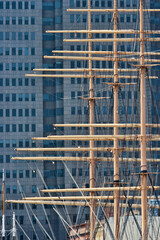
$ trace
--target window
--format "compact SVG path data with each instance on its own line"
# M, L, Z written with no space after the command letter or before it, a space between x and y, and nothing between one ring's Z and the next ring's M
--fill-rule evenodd
M71 14L70 17L70 23L74 23L74 14Z
M12 40L16 40L16 32L12 32Z
M24 4L24 8L27 9L28 9L28 5L29 6L27 1L25 1Z
M3 63L0 63L0 71L3 71Z
M24 39L27 40L28 40L29 36L28 32L25 32L24 35Z
M8 170L6 170L6 178L10 178L10 171Z
M23 147L23 140L21 138L19 141L19 147Z
M0 163L3 163L3 155L0 155Z
M10 163L10 155L6 155L6 163Z
M84 7L88 6L87 5L87 1L85 0L83 0L82 5Z
M82 114L82 109L79 105L77 108L77 114L80 115Z
M4 101L3 100L3 94L0 94L0 102Z
M36 193L36 185L32 185L32 193Z
M35 18L33 17L31 17L31 25L34 25L35 23Z
M62 16L56 16L55 19L55 23L57 24L61 24L62 22Z
M4 2L0 1L0 9L3 9L3 3Z
M3 86L3 80L4 79L0 78L0 86Z
M80 0L76 0L76 7L80 7Z
M23 170L19 170L19 178L23 178Z
M16 1L13 1L12 4L12 9L16 9Z
M22 32L18 32L18 40L23 40L23 37Z
M36 178L36 170L32 170L32 178Z
M23 101L23 94L21 93L19 94L18 95L18 101Z
M12 86L16 86L16 79L14 78L12 78Z
M6 117L9 117L10 115L10 109L6 109Z
M19 78L18 81L18 86L22 86L22 78Z
M0 40L3 40L3 32L0 32Z
M12 24L15 25L16 25L16 17L12 17Z
M16 147L17 146L16 142L17 141L13 139L12 142L12 147Z
M17 171L15 170L12 171L12 176L13 178L17 178Z
M35 33L33 32L31 32L31 40L35 40Z
M25 69L26 71L29 70L29 64L27 63L25 63Z
M16 100L16 94L12 94L12 101L15 102Z
M28 56L29 54L29 48L25 47L27 48L24 48L24 52L25 56Z
M15 185L13 185L13 194L17 194L17 186Z
M28 25L29 22L28 17L25 17L24 20L25 25Z
M34 101L35 101L35 94L33 92L31 95L31 100Z
M19 1L18 4L18 9L22 9L22 1Z
M75 115L76 112L75 107L71 107L71 115Z
M28 170L26 170L26 178L30 178L30 171Z
M64 169L58 169L57 172L57 176L60 177L64 177Z
M35 79L31 79L31 86L35 86Z
M23 124L19 124L18 127L19 132L23 132Z
M127 14L126 19L127 22L130 22L131 20L130 16L131 18L131 15Z
M0 17L0 25L4 24L3 23L3 17Z
M6 124L6 132L10 132L10 125L8 124Z
M5 24L8 25L10 24L10 17L6 17Z
M0 117L3 117L3 109L0 109Z
M27 92L25 95L25 101L29 101L29 94Z
M12 63L12 71L16 71L16 63Z
M10 194L10 186L8 184L6 187L6 194Z
M31 109L31 116L34 116L32 117L36 116L36 112L35 109Z
M3 126L4 125L0 124L0 132L3 132Z
M76 22L79 23L80 23L81 19L81 18L80 14L77 14L76 17Z
M31 9L35 9L35 1L31 1Z
M29 124L25 124L25 132L29 132Z
M22 17L18 17L18 24L21 25L22 25Z
M32 124L32 132L35 132L36 130L36 125L34 124Z
M35 48L31 48L31 55L35 55Z
M0 147L3 148L3 140L0 140Z
M12 116L16 116L16 109L12 109Z
M6 71L9 71L9 63L6 63L5 67Z
M29 114L29 109L25 109L25 116L27 116L28 118Z
M74 0L70 0L70 7L74 7Z
M21 226L24 222L24 216L19 216L19 222Z

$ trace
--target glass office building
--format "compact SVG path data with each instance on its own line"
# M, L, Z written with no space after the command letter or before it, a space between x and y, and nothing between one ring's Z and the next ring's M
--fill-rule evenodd
M86 34L47 34L45 30L74 29L87 29L87 13L67 13L67 8L87 8L87 0L57 0L11 1L0 1L0 116L0 176L2 181L2 173L3 167L5 172L5 191L6 199L20 199L26 196L39 196L39 190L45 187L52 188L70 188L76 186L70 174L74 177L79 186L89 186L89 163L67 163L55 162L27 162L11 160L13 156L17 155L14 149L24 147L37 147L88 146L88 142L83 142L43 141L32 141L32 137L40 137L52 134L80 134L87 133L86 129L76 128L65 129L61 128L53 129L53 123L75 123L79 122L88 123L88 102L80 98L88 95L88 80L85 76L81 78L29 78L24 76L35 68L87 68L87 62L78 60L74 61L70 60L43 59L42 55L52 55L52 50L87 50L87 43L69 43L63 42L63 38L86 38ZM50 207L37 205L6 204L6 230L12 229L12 212L16 212L16 218L22 229L17 227L18 240L27 239L25 233L33 240L53 239L66 239L67 226L61 221L56 211L61 214L70 225L87 221L89 217L87 208L82 209L78 215L76 207ZM119 99L122 105L120 109L121 115L120 122L124 121L127 112L128 118L137 121L138 107L138 96L135 89L126 88L121 90ZM112 118L113 103L105 99L95 105L95 121L111 122ZM160 89L159 80L155 79L151 83L154 98L148 105L149 121L156 122L159 115L159 93ZM98 29L113 28L112 13L93 13L92 18L92 29ZM113 167L110 162L106 167L101 164L97 165L97 183L109 181L113 174ZM97 78L94 82L96 97L109 97L113 101L113 91L103 83L103 79ZM123 28L133 29L137 24L138 14L121 14L119 16L119 27ZM113 8L113 0L92 0L92 8ZM146 22L151 29L159 29L160 13L153 13ZM113 51L113 43L93 43L93 51ZM120 8L138 8L138 0L122 0L118 2ZM112 68L113 64L111 61L93 61L94 68ZM131 51L136 49L137 45L119 43L118 51ZM160 2L155 1L147 1L147 5L153 8L160 8ZM104 34L95 34L94 38L110 38L114 36ZM158 43L148 46L152 50L158 50ZM0 204L2 214L2 184L0 188L1 195ZM129 68L128 63L122 63L120 68ZM97 156L107 157L106 153L97 153ZM154 68L154 73L159 75L159 68ZM122 167L122 175L126 172L126 166ZM72 153L74 157L83 155ZM123 102L127 102L127 111ZM106 146L105 142L100 146ZM64 156L60 152L58 156ZM132 106L135 101L137 105Z

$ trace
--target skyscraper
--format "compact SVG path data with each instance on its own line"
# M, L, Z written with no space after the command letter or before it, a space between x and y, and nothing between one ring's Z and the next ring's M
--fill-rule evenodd
M12 161L11 157L15 155L14 148L21 147L41 146L42 144L46 147L51 146L69 146L70 142L65 143L62 141L57 142L51 141L43 142L35 142L30 139L33 137L47 136L51 133L58 134L66 133L77 134L88 131L85 129L71 129L67 130L62 128L54 129L52 123L65 123L88 122L88 102L80 98L88 95L88 82L86 77L72 78L29 78L25 77L25 73L31 73L33 68L75 68L86 68L87 62L83 61L51 60L43 59L42 55L52 55L52 50L60 50L64 49L73 50L87 50L87 43L69 43L63 42L63 38L85 38L86 34L73 33L67 34L47 34L45 30L74 29L87 29L87 13L66 13L67 8L87 8L87 0L76 0L65 1L57 0L17 1L0 1L0 8L1 12L0 21L0 53L1 57L0 64L0 100L1 104L0 111L0 146L1 150L0 161L0 176L2 179L2 169L5 168L6 190L6 199L17 199L25 196L38 195L39 189L43 189L45 184L50 188L54 188L75 187L75 182L71 179L70 174L74 177L79 186L87 186L89 183L89 168L88 163L71 163L67 165L70 172L65 168L65 164L60 162L52 163ZM17 221L19 222L31 239L45 239L46 235L39 225L35 214L49 234L51 234L48 221L50 221L57 239L62 239L61 228L62 224L56 213L50 208L46 208L46 213L41 206L32 206L32 210L26 210L26 207L18 204L6 205L6 228L11 228L11 219L12 211L16 212ZM104 122L111 121L113 108L111 101L102 100L100 104L97 102L95 109L96 117L95 121L98 122L103 119ZM125 90L121 89L120 98L121 103L127 99L128 103L127 110L128 115L136 120L138 113L138 103L133 107L133 103L138 97L135 89L126 95ZM112 13L94 13L92 16L92 27L95 29L104 29L112 26ZM73 224L80 221L88 220L88 211L84 208L82 219L78 217L76 207L70 207L68 214L65 208L58 207L58 210ZM98 78L93 81L96 87L95 96L100 97L108 97L113 98L112 89L104 86L102 78ZM121 28L125 28L126 22L129 29L137 24L138 18L137 14L125 14L121 13L119 16L119 23ZM113 164L103 167L100 163L97 167L97 181L101 181L109 179L113 174ZM113 4L111 0L96 0L92 2L92 8L112 8ZM99 51L113 51L113 43L95 43L92 50ZM130 7L137 8L138 4L137 0L129 1L120 0L119 3L119 8ZM94 68L112 68L112 61L94 61ZM136 44L127 44L119 43L119 51L130 51L135 50ZM119 110L122 116L120 120L123 122L126 112L126 105L123 103ZM95 34L94 38L111 38L112 35L102 34ZM70 144L81 146L88 146L88 142L73 142ZM22 230L18 229L18 235L20 240L25 239L25 235ZM157 80L154 81L157 98L159 93L159 85ZM154 7L159 7L159 2L147 1ZM131 67L126 63L124 63L119 67L124 68ZM152 26L157 28L157 21L153 21ZM149 105L150 119L152 105ZM103 156L98 151L97 156ZM153 13L151 20L155 18ZM110 156L104 153L104 157ZM158 46L151 46L155 49ZM124 165L123 173L126 167ZM78 156L73 153L73 156ZM59 156L64 155L60 153Z

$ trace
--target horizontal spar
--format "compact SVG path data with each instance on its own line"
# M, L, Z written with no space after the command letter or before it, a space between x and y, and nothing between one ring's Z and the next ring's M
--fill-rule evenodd
M141 138L141 135L50 135L46 137L34 137L31 139L36 140L71 140L69 141L76 140L93 140L97 141L104 140L110 140L117 139L129 141L132 140L137 140ZM152 141L159 141L160 139L160 135L146 135L146 139Z
M63 152L67 151L65 152L79 152L96 151L94 152L102 151L102 152L106 151L113 152L114 148L113 147L105 148L101 148L97 147L93 148L83 148L80 147L76 148L17 148L14 150L19 151L26 151L30 152L47 151L45 152L50 151L55 152L59 151ZM120 146L119 151L141 151L141 148L133 148L121 147ZM160 148L147 148L146 151L160 151Z
M91 76L86 74L82 75L74 74L75 75L71 74L73 75L69 74L25 74L26 77L41 77L54 78L58 77L63 78L88 78L92 77L97 78L114 78L114 75L91 75ZM123 75L119 75L118 78L123 78L127 79L130 78L135 79L139 77L137 76L133 76L127 75L129 76ZM159 78L156 76L149 76L149 78L155 79Z
M116 190L121 191L129 191L127 190L134 191L141 191L141 186L134 186L130 187L108 187L86 188L78 188L62 189L45 189L40 191L43 192L48 193L52 193L54 192L56 193L61 192L59 193L64 192L93 192L112 191ZM155 191L160 189L160 186L154 186ZM149 190L151 190L154 188L151 186L147 186L148 191Z
M67 42L139 42L142 40L139 38L94 38L92 39L65 39L62 41ZM144 38L143 41L154 42L159 42L160 40L160 38Z
M67 9L68 12L99 12L97 13L102 12L113 12L116 10L114 9L101 9L97 8L99 9ZM140 9L117 9L117 12L136 12L140 11ZM160 10L160 9L143 9L143 12L159 12Z
M10 159L15 160L34 161L32 160L40 161L91 161L91 158L89 157L57 157L51 156L53 157L46 157L43 156L39 157L13 157ZM119 161L122 162L141 162L141 159L139 158L119 158ZM99 158L94 157L95 162L96 161L107 162L114 162L114 160L113 158L105 157L107 158L101 157L97 157ZM160 162L160 159L146 159L148 163L149 162Z
M113 61L118 60L116 61L132 62L138 62L141 60L138 58L124 58L116 57L118 58L110 57L88 57L82 56L84 57L74 56L44 56L45 59L62 59L77 60L85 60L106 61ZM160 59L145 59L145 62L160 62Z
M132 128L132 127L134 128L141 127L141 124L134 123L130 123L122 124L121 123L117 124L108 123L104 123L96 124L98 123L92 124L87 123L83 124L85 123L80 124L82 123L76 124L77 123L73 124L75 123L69 124L70 123L66 124L53 124L54 127L102 127L106 128L106 127L108 128L109 127L113 128L112 127L128 128ZM146 124L146 128L147 127L157 128L160 127L160 124Z
M9 203L13 203L28 204L39 204L50 205L54 205L71 206L84 206L88 207L90 206L90 202L86 201L85 202L79 201L81 202L73 201L38 201L34 200L36 201L30 200L8 200L5 202ZM95 203L96 206L113 207L114 207L114 204L112 203L101 202L99 203ZM132 204L132 208L141 208L141 204ZM120 203L119 206L124 208L128 207L128 204ZM160 208L159 206L153 206L156 208Z
M118 30L114 30L106 29L108 30L103 29L105 30L48 30L44 32L49 33L76 33L74 34L79 33L109 33L114 34L112 33L123 34L121 33L130 34L140 34L140 31L138 30L129 29L131 30L124 29ZM160 31L158 30L144 30L143 33L146 34L160 34Z
M64 71L69 72L85 72L83 73L89 72L89 69L80 68L76 69L63 69L65 68L61 69L45 69L41 68L43 69L39 68L41 69L33 69L33 71L48 71L48 72L50 71L57 72L55 71L60 72L66 72ZM93 67L92 72L112 72L115 70L111 69L106 69L108 68L104 69L99 68L95 69ZM137 72L137 69L123 69L119 68L119 72Z
M91 199L100 200L113 200L114 198L114 196L67 196L63 197L59 196L60 197L26 197L22 199L25 200L56 200L54 201L59 200L93 200ZM123 200L127 200L134 199L141 200L141 196L120 196L120 199ZM147 197L147 199L158 199L156 198L160 199L160 197L156 197L158 198L151 196L153 197Z
M90 206L90 202L86 201L85 202L79 201L81 202L73 201L44 201L22 200L8 200L5 202L9 203L13 203L28 204L39 204L50 205L54 205L71 206L84 206L88 207ZM100 203L95 203L96 206L110 207L114 207L114 203L98 202ZM120 203L118 207L125 208L129 207L127 203ZM132 208L141 208L141 204L132 204ZM151 205L149 205L147 206L151 208L155 208L159 209L160 207L160 206L156 205L155 206Z
M75 54L85 54L102 55L106 54L104 55L112 55L115 53L112 51L78 51L62 50L55 50L51 51L55 54L58 53L66 53L70 54L68 53ZM118 50L117 54L120 55L140 55L140 52L119 52ZM144 52L144 55L155 55L159 56L160 54L159 52ZM159 33L160 35L160 32Z
M62 59L77 60L91 60L95 61L93 60L98 61L115 61L115 58L113 57L93 57L77 56L44 56L44 59ZM116 60L121 61L137 62L141 60L138 58L139 59L131 58L121 58L117 57Z

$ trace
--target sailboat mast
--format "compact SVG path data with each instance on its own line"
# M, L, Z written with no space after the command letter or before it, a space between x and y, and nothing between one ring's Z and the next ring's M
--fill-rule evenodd
M141 97L140 95L141 107L141 188L142 186L141 195L141 204L142 224L142 240L147 240L148 238L147 216L147 170L146 151L146 112L145 107L146 109L145 98L145 77L146 69L144 65L144 39L143 30L144 32L143 25L143 0L140 0L140 67L141 65L140 72L140 91Z
M93 84L92 65L92 58L91 60L92 55L93 54L89 53L89 94L89 123L92 124L94 123L94 105ZM94 239L95 220L95 201L93 198L90 202L90 238L91 240ZM94 188L95 186L95 164L94 155L94 151L91 150L90 153L90 188ZM91 11L88 11L88 30L91 31ZM92 50L92 42L89 41L88 44L88 51L91 52ZM94 135L94 127L91 126L90 129L90 135ZM94 140L90 140L90 148L94 148ZM88 10L91 9L91 2L92 1L88 0ZM92 38L92 34L90 33L88 33L88 39L90 39ZM94 196L95 194L96 193L92 192L91 191L90 196Z
M2 239L4 240L5 238L5 181L4 172L4 168L3 171L3 208L2 223Z
M118 95L119 85L115 83L118 83L118 68L117 49L117 43L118 42L114 41L114 50L113 48L114 54L114 83L113 87L114 93L114 114L113 112L114 120L114 124L118 124ZM120 200L119 196L119 192L120 191L116 190L114 192L114 232L115 240L118 240L119 238L120 216L120 212L119 201ZM118 143L118 139L114 139L114 187L118 187L119 185L119 158ZM114 35L114 39L117 39L117 21L118 17L117 8L117 0L114 0L114 24L114 31L115 29ZM118 126L114 127L114 135L118 135Z

